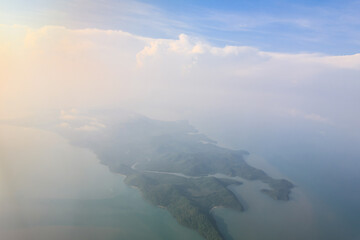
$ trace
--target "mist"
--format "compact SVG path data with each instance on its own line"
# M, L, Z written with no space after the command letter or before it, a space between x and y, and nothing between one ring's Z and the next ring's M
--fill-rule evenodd
M326 201L326 205L340 205L345 202L355 205L360 199L355 187L360 180L358 174L360 170L359 154L360 132L360 81L360 54L346 55L331 55L313 52L288 53L263 51L252 46L230 45L222 47L216 46L201 37L183 34L173 39L150 38L118 30L106 30L93 28L75 29L62 26L47 26L35 28L19 25L0 25L0 120L4 122L36 116L43 116L50 112L54 113L58 121L57 128L67 131L71 128L85 132L95 132L109 127L99 113L96 118L82 113L94 110L113 112L125 111L164 121L186 120L200 132L217 141L219 145L260 155L298 185L310 192L308 197L317 202ZM336 209L332 210L343 217L345 222L354 220L360 209Z
M11 26L1 25L1 32L1 66L1 114L2 118L15 114L50 109L89 108L93 107L108 108L122 108L164 119L185 119L195 115L202 115L212 113L219 115L230 114L234 116L246 116L251 121L266 116L267 122L276 121L271 119L286 118L296 121L316 123L320 125L331 125L349 132L357 131L359 112L357 107L359 83L360 55L332 56L315 53L290 54L269 52L246 46L236 46L214 47L204 40L181 34L178 39L151 39L116 30L82 29L72 29L56 26L48 26L37 29L20 26Z
M360 112L358 106L360 84L358 78L360 71L360 54L335 56L316 53L305 53L291 54L271 52L265 52L249 46L234 46L216 47L202 39L182 34L176 39L161 39L147 38L116 30L84 29L73 29L57 26L47 26L37 29L15 25L1 25L1 59L0 118L5 119L30 115L51 110L57 111L75 109L122 109L160 120L188 120L201 130L216 137L222 137L242 148L251 150L257 146L269 146L275 142L286 142L293 145L320 142L349 152L348 148L354 149L359 141L359 124Z

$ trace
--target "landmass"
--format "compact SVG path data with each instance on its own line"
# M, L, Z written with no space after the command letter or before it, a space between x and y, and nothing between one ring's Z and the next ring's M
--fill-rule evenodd
M144 174L134 174L130 175L125 179L125 183L138 188L146 199L156 206L164 207L178 222L186 227L191 228L199 232L205 239L212 240L219 240L223 239L221 234L211 213L211 209L217 206L227 207L235 210L242 211L243 207L239 202L234 194L226 187L231 184L241 184L238 182L230 182L212 177L190 178L186 178L172 175L162 174L146 173Z
M150 119L139 115L133 115L125 118L110 111L106 113L102 112L97 112L84 116L76 112L62 115L51 125L47 119L47 125L42 127L58 132L69 139L73 144L91 149L99 158L102 164L108 166L111 171L125 175L125 183L138 189L142 193L143 197L154 205L165 208L181 225L195 230L207 240L219 240L224 239L216 224L212 209L219 206L233 209L237 211L243 211L244 207L228 186L234 184L241 184L238 178L249 180L257 180L267 184L268 189L262 189L263 193L276 200L287 201L293 187L292 183L284 179L274 179L261 170L251 166L245 161L245 157L248 153L242 150L234 150L218 146L215 141L200 133L186 121L169 122ZM214 177L215 174L222 174L229 178Z

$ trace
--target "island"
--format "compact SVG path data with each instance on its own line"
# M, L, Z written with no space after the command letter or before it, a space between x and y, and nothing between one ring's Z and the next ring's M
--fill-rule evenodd
M238 182L219 179L212 177L188 178L165 174L146 173L144 174L132 174L125 178L125 182L131 186L133 186L140 190L145 199L146 199L156 206L162 207L168 210L173 217L181 224L197 231L206 239L213 240L219 240L223 239L221 234L216 225L214 218L212 217L211 210L215 207L225 207L240 211L242 211L243 207L232 192L225 187L231 184L242 184Z
M264 171L251 166L246 161L247 151L230 149L218 146L216 142L199 132L186 121L163 121L151 119L140 115L123 116L110 111L106 113L102 112L97 112L84 116L80 115L60 117L51 124L47 121L47 125L42 127L55 131L69 139L72 144L91 149L98 157L102 164L106 165L113 172L125 175L125 183L139 190L145 199L154 205L165 209L176 219L179 224L197 231L205 240L220 240L225 239L216 224L212 209L216 207L230 208L236 211L244 211L244 207L239 200L228 187L232 185L242 185L241 179L256 181L260 181L267 184L268 188L260 190L274 200L288 201L291 190L294 186L290 181L283 179L275 179L267 175Z

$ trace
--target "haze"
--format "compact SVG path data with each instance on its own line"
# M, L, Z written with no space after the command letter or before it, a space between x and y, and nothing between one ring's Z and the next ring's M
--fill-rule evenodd
M84 112L95 110L104 111L125 111L143 115L152 119L167 121L186 120L202 133L214 139L222 146L244 150L260 155L282 174L290 179L313 199L327 206L340 206L328 211L343 219L342 224L349 225L354 236L360 236L359 231L350 227L359 223L360 208L356 206L360 199L356 187L359 182L360 104L360 18L358 14L360 6L358 1L336 1L322 2L308 1L268 3L264 1L248 2L217 1L192 3L188 1L169 3L162 1L67 1L38 1L34 3L19 0L0 4L0 121L5 123L55 112L61 128L66 129L73 118L86 119ZM81 132L95 132L107 127L99 115L90 125L82 126Z

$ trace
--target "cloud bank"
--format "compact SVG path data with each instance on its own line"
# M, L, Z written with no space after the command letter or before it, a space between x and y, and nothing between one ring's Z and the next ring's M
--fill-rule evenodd
M176 39L157 39L147 38L120 31L92 29L70 29L58 26L48 26L37 29L20 26L0 25L0 32L0 117L6 118L47 109L61 109L103 107L119 107L163 119L184 119L199 114L236 114L255 118L278 117L298 118L318 124L332 124L340 126L357 126L360 115L360 111L357 105L360 101L359 93L360 54L341 56L332 56L320 54L288 54L272 52L265 52L249 46L237 46L215 47L203 40L182 34Z

